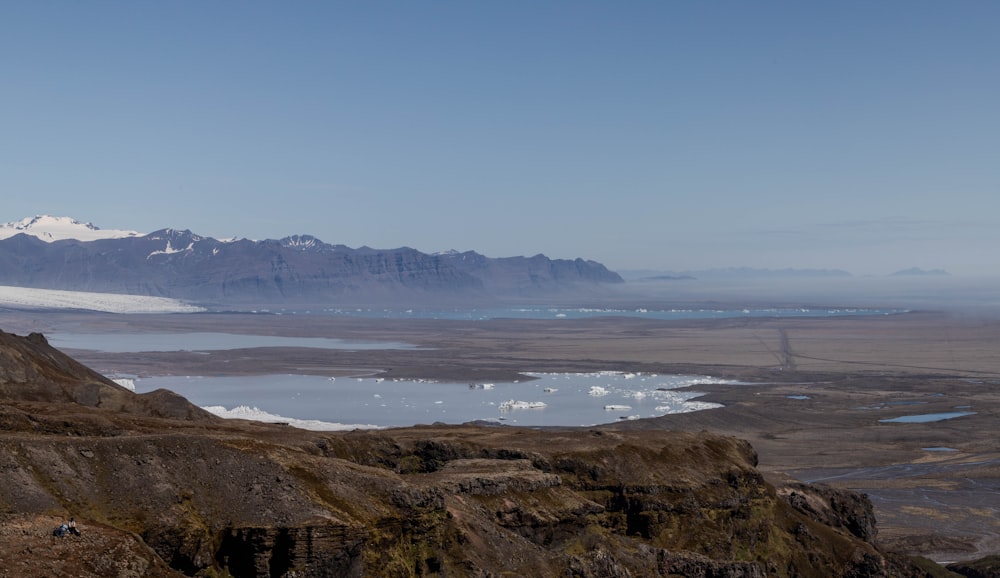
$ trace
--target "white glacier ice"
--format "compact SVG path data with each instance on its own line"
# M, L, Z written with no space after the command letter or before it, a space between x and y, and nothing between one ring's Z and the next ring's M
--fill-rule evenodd
M499 406L499 411L506 411L528 409L542 409L546 407L547 403L541 402L517 401L512 399L507 401L502 402Z
M135 383L133 378L115 378L111 380L121 386L135 393Z
M0 225L0 239L5 239L23 233L51 243L55 241L73 239L86 242L95 240L142 236L143 234L135 231L108 229L101 229L89 223L83 223L69 217L59 217L47 215L37 215L39 216L25 218L19 221L10 222Z
M223 406L208 406L201 408L217 416L229 419L241 419L264 422L285 424L302 429L318 431L346 431L358 429L380 429L380 426L361 424L347 424L328 422L317 420L308 420L288 418L269 413L258 408L244 405L240 405L229 409Z
M75 291L54 290L7 286L0 286L0 306L30 309L74 309L118 313L184 313L204 311L204 309L175 299L147 296Z

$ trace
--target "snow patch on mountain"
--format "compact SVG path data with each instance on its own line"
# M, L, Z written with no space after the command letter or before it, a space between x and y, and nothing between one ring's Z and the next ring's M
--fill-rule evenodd
M0 239L5 239L23 233L40 239L47 242L71 239L82 241L89 241L142 236L144 234L134 231L110 229L101 229L89 223L83 223L69 217L59 217L47 215L39 215L0 225Z
M163 250L157 250L152 252L147 256L147 260L151 258L156 255L167 255L185 252L192 252L194 249L194 242L189 243L187 247L183 249L179 249L172 247L171 241L167 240L166 248Z
M303 250L307 250L319 248L323 243L318 239L310 235L293 235L280 240L281 246Z

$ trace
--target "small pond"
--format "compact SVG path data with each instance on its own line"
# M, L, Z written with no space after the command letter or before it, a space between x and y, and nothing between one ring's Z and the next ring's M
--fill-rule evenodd
M912 415L902 416L895 418L879 420L883 423L926 423L939 421L957 418L975 414L977 412L966 411L961 412L948 412Z

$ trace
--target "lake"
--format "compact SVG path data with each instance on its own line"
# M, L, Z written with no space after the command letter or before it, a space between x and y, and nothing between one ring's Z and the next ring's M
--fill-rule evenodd
M878 420L883 423L927 423L957 418L975 414L977 412L965 411L959 412L949 412L909 415L888 419Z
M269 347L298 347L351 350L384 349L410 349L416 347L410 344L388 341L357 341L332 338L290 337L204 332L187 332L183 333L56 333L47 336L49 343L58 349L78 349L114 353L129 353L157 351L215 351L237 349Z
M479 420L523 426L586 426L715 408L715 404L698 401L699 392L677 390L701 383L739 383L692 375L649 375L630 373L605 372L588 374L532 374L533 379L501 383L454 383L297 375L230 376L222 377L172 376L141 378L131 382L139 393L162 388L173 390L197 405L224 416L287 422L315 429L342 429L346 427L394 427L439 422L456 424ZM615 315L656 319L675 319L741 317L827 317L853 315L890 315L906 312L898 309L832 308L648 309L539 307L511 307L496 309L415 310L409 309L329 309L321 312L287 311L259 312L271 315L331 315L393 318L431 318L481 320L498 318L569 319ZM57 333L48 336L51 344L57 348L119 353L189 351L193 352L272 347L305 347L331 349L411 349L415 345L391 341L362 341L309 337L287 337L209 332L162 333Z
M134 379L134 387L139 394L163 387L184 396L193 403L228 417L263 417L268 421L285 421L297 426L317 425L314 429L343 429L347 427L395 427L438 422L456 424L479 420L522 426L585 426L714 408L718 405L695 400L701 393L676 389L708 383L738 383L702 376L598 372L594 373L529 374L533 379L516 382L482 383L451 383L373 378L327 377L296 375L275 375L240 377L158 377Z

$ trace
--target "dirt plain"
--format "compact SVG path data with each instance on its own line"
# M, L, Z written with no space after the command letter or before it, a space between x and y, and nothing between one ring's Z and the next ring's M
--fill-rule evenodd
M87 313L0 311L0 328L9 332L223 332L280 336L403 341L419 347L405 350L342 350L299 348L262 348L205 352L162 352L114 354L68 349L73 357L103 373L146 375L239 375L281 373L352 375L378 373L384 377L423 378L461 382L514 379L522 372L568 372L606 370L658 373L695 373L740 380L742 385L699 385L703 400L721 403L723 408L610 425L614 428L708 431L730 434L748 440L758 452L761 470L773 480L795 479L862 491L873 499L879 521L879 539L887 548L944 562L972 559L1000 552L1000 442L997 431L1000 401L1000 320L937 312L914 312L894 315L811 318L748 318L670 321L617 317L583 319L459 321L424 319L382 319L252 314L115 315ZM925 423L889 423L882 420L908 415L971 411L965 417Z

